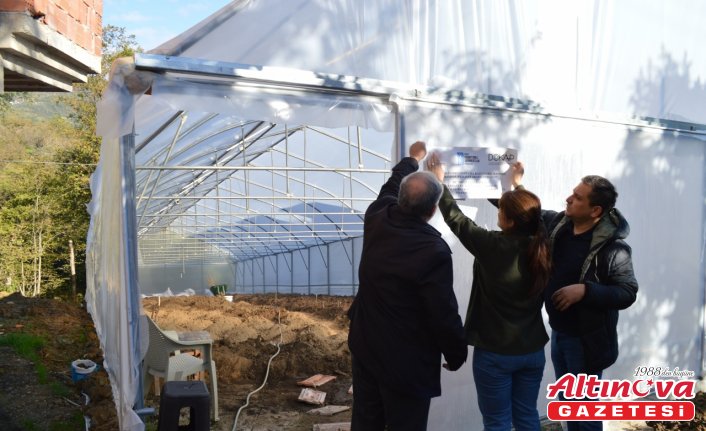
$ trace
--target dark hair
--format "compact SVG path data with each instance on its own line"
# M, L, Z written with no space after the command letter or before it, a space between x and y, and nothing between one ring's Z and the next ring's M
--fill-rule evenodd
M434 175L429 172L423 171L418 171L407 176L401 181L398 199L398 203L404 211L415 214L427 219L432 215L435 207L438 203L442 193L443 189L440 183Z
M538 197L531 192L524 189L518 189L503 193L498 205L502 210L505 217L513 222L512 232L521 233L531 236L528 252L530 273L532 277L532 286L529 293L532 295L540 293L545 287L549 279L551 268L551 258L546 230L541 218L541 203Z
M618 196L618 194L613 184L608 180L603 177L595 175L590 175L582 178L582 182L592 188L592 190L588 196L589 202L591 206L600 206L602 209L602 214L605 214L614 207Z

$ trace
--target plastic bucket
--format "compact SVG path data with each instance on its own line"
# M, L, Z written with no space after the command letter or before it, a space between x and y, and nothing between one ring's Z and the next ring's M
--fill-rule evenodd
M221 285L214 285L210 287L211 292L216 296L223 295L225 295L227 290L227 285L223 284L219 284Z
M85 359L77 359L71 363L71 372L72 380L75 382L86 379L87 377L97 369L97 364L91 360Z

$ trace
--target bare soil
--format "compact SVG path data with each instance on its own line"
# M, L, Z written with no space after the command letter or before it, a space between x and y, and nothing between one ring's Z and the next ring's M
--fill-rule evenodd
M280 343L280 352L271 363L267 383L262 390L252 395L248 407L242 410L238 418L237 429L248 430L311 430L315 423L350 422L350 410L326 417L305 414L316 407L296 400L303 388L296 383L316 374L333 375L337 378L317 389L326 392L326 405L352 406L352 396L347 392L352 383L349 351L347 345L348 320L345 314L352 301L351 297L280 295L239 295L230 303L222 297L192 296L188 297L146 298L143 302L145 312L152 317L162 329L181 331L206 330L214 340L213 353L218 375L220 421L212 426L213 430L231 430L237 410L245 404L247 394L261 385L265 376L269 359L277 350L276 344ZM147 403L158 408L158 400L149 394Z
M206 330L214 340L214 356L218 372L219 405L221 420L212 424L212 431L232 430L236 413L245 403L247 395L263 383L269 358L276 352L278 342L281 350L272 362L267 382L262 390L252 395L248 406L240 411L237 430L312 430L314 424L350 422L350 410L330 416L316 416L306 413L315 407L296 400L302 388L297 382L315 374L332 374L337 378L318 388L327 393L326 405L352 406L352 396L347 392L352 383L347 337L348 321L345 313L352 301L351 297L275 295L242 295L229 302L222 297L181 297L147 298L143 300L144 311L166 330L187 331ZM119 428L107 373L101 368L83 381L75 382L71 379L70 362L78 358L88 358L102 365L102 355L91 319L83 305L62 300L29 298L14 294L0 299L0 336L12 333L32 334L46 339L38 360L47 368L47 377L40 379L36 365L21 356L10 347L0 346L0 430L32 430L71 431L84 429L84 416L90 417L91 431L113 431ZM645 423L609 429L675 431L706 431L706 421L703 414L706 403L706 396L701 392L696 398L697 416L692 422ZM160 399L150 392L144 402L158 411ZM156 430L157 415L147 420L147 430ZM553 423L544 430L560 430L559 424Z
M325 404L351 406L352 398L348 391L352 384L347 338L347 310L353 298L347 297L260 295L244 295L229 303L222 297L183 297L147 298L143 301L144 309L163 330L189 331L207 330L214 341L214 357L218 373L220 421L212 424L212 431L231 430L238 409L245 404L247 395L263 383L269 358L276 352L279 342L281 351L272 362L265 387L250 397L249 406L240 412L237 430L312 430L313 424L346 422L350 421L350 410L330 416L315 416L305 412L317 407L297 401L302 387L296 383L315 374L332 374L337 378L317 389L327 393ZM83 381L73 382L70 365L74 359L83 358L102 364L103 358L92 321L84 305L55 299L27 298L14 294L0 299L0 336L12 333L33 334L46 340L40 351L40 361L48 370L48 379L40 379L34 364L9 347L0 346L0 408L0 427L3 431L28 430L76 430L84 428L83 416L90 417L90 430L111 431L119 429L108 377L102 367ZM159 410L159 398L149 392L145 405ZM156 429L157 415L147 419L147 430Z

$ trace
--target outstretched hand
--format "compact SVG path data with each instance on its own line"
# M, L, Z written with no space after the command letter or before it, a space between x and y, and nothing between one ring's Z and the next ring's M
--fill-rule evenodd
M445 174L444 168L440 160L439 156L437 152L432 152L427 159L426 164L426 169L430 172L434 174L440 182L443 182Z
M426 146L425 142L421 141L417 141L411 146L409 150L410 156L414 158L419 162L425 157L427 153Z
M508 171L508 175L510 176L512 186L515 188L521 185L523 176L525 171L524 166L519 160L511 165Z

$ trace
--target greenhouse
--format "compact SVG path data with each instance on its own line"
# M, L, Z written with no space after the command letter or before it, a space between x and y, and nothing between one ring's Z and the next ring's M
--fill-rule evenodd
M611 179L619 191L618 206L631 224L630 244L640 289L637 302L620 316L621 355L607 376L630 376L637 365L669 366L704 374L705 228L706 58L699 53L706 5L695 1L674 5L665 1L524 2L444 1L236 0L185 33L144 54L114 63L109 88L99 106L98 128L103 140L100 165L93 177L87 302L101 340L123 430L144 428L133 409L140 390L139 365L145 348L138 324L141 295L190 293L207 295L212 286L224 286L228 294L257 293L355 295L362 240L363 215L398 160L416 140L425 140L430 148L469 147L513 148L527 168L524 184L539 195L545 208L559 210L582 176L595 173ZM429 429L468 429L469 424L480 425L471 372L442 377L443 396L432 400ZM437 216L430 222L442 233L454 252L454 286L462 316L468 303L473 259ZM461 202L483 227L495 228L496 210L483 200ZM549 360L544 385L553 377Z

